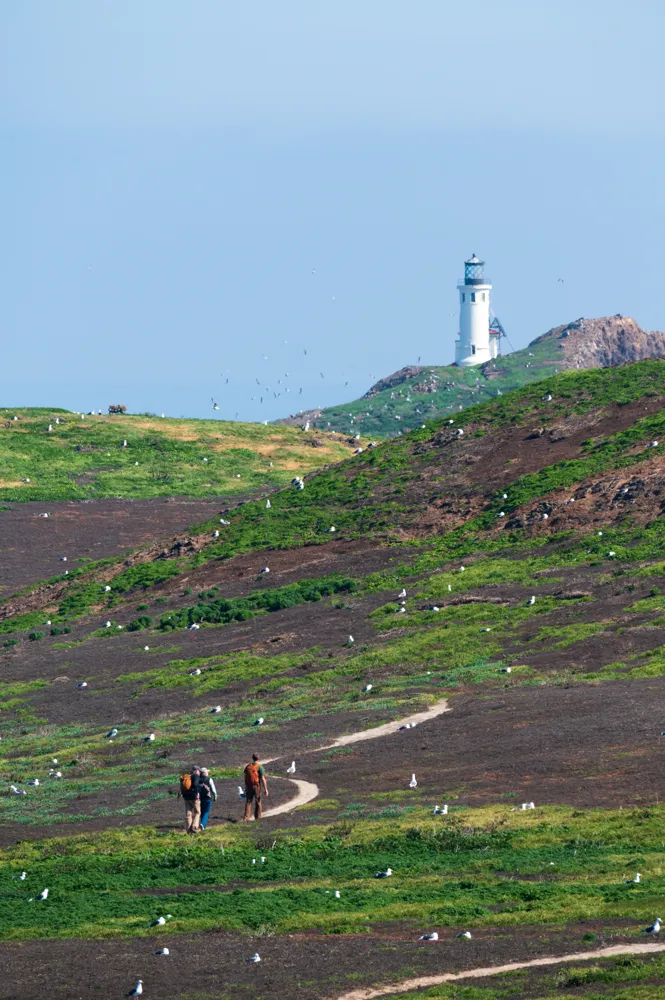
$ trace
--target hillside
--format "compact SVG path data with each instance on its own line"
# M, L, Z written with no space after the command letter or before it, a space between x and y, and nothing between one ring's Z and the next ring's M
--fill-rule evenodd
M348 456L352 451L352 444L325 433L307 434L292 428L214 420L175 419L144 415L84 415L57 409L0 409L0 502L50 501L113 498L143 499L166 496L212 497L246 493L250 490L284 484L292 478Z
M662 788L665 702L665 361L644 360L615 367L566 370L441 419L305 476L302 488L278 487L258 498L218 503L204 521L95 562L77 560L77 532L59 511L32 526L35 548L57 530L70 555L69 572L4 591L0 613L0 957L24 1000L53 995L122 995L141 975L147 995L180 1000L192 995L357 1000L376 995L414 997L423 985L443 998L574 997L652 1000L665 991L665 962L643 930L662 910L665 888ZM178 777L195 764L211 767L218 794L205 835L184 837ZM241 824L243 768L253 752L265 762L270 792L261 820ZM544 346L564 353L575 333L562 328ZM186 983L173 972L189 962Z
M408 366L376 383L360 400L322 410L305 411L275 423L301 426L307 420L314 426L346 433L359 432L371 437L393 437L417 426L424 421L460 411L563 370L612 367L635 361L665 357L665 333L645 332L630 318L619 315L597 319L582 319L554 328L533 341L525 348L475 368L459 368L455 366Z

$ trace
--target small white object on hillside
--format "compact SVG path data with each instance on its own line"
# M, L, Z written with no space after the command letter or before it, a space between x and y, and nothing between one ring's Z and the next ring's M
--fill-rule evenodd
M269 499L267 499L266 502L266 509L270 509L271 507L271 503Z
M614 557L616 553L613 551L611 549L608 553L608 557Z
M251 957L246 960L249 963L257 963L261 962L261 958L258 952L254 953Z
M25 795L28 793L24 790L20 789L16 786L12 784L11 783L10 788L11 792L16 795Z
M156 926L162 926L166 924L166 918L162 916L161 916L156 919L157 920L152 921L150 925L151 927Z
M403 588L398 595L398 598L406 598L407 594L406 590L407 589Z
M105 585L104 590L104 592L110 592L111 590L111 586L109 585Z
M142 995L143 991L143 980L139 979L135 987L126 994L129 997L134 997Z
M369 693L372 690L373 686L371 683L369 683L365 686L364 691L365 693Z
M199 668L195 668L194 670L190 671L190 675L193 676L197 676L201 674L201 669Z
M286 773L289 774L294 774L296 771L296 765L295 761L292 761L291 765L287 769Z
M336 532L336 528L335 526L331 526L328 530L329 533L333 533Z
M34 778L36 779L28 780L27 783L30 786L38 787L40 783L38 778Z
M662 920L660 917L657 917L653 924L643 930L643 933L653 935L658 934L661 928Z
M419 940L424 941L438 941L439 937L438 932L430 932L432 933L427 933L421 936L420 936Z
M468 931L458 933L455 937L458 938L470 939L472 938L472 934Z
M210 714L217 714L221 713L222 710L221 705L216 705L210 710Z
M348 636L347 645L353 645L354 643L354 637L351 635Z
M87 682L83 681L85 682L79 682L75 685L78 689L82 689L88 687Z
M37 900L44 900L48 898L49 890L50 889L46 888L38 895Z
M265 567L259 572L263 575L270 573L270 569L269 567Z
M187 625L187 630L199 630L201 626L197 623L193 623L188 626Z
M528 604L532 606L535 604L536 600L536 599L535 595L532 595L529 600Z
M144 742L149 742L154 741L156 737L154 733L151 733L144 738Z
M154 955L159 956L168 956L170 953L168 947L163 947L165 948L158 949L153 952Z
M105 624L105 628L110 628L112 625L111 621L109 620L107 620Z
M255 726L260 726L264 724L264 718L262 717L258 717L253 724Z
M238 785L237 787L238 791L238 795L241 799L245 797L245 792L242 786Z
M635 874L634 878L626 880L624 884L639 884L641 880L641 875L639 872Z
M380 872L375 875L375 878L379 878L381 879L391 877L394 871L389 867L384 871Z
M510 674L511 672L511 667L504 667L500 669L502 673Z
M410 788L415 789L417 786L417 780L415 774L416 773L413 773L410 780L409 785Z
M118 729L114 727L107 733L106 739L113 739L118 733Z
M150 647L146 645L146 646L143 647L144 651L149 651L149 649Z
M212 537L215 538L219 537L219 530L217 529L214 530Z

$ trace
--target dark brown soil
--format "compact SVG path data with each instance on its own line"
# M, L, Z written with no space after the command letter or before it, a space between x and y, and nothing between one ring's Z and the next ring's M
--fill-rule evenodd
M282 937L254 937L215 932L194 936L161 935L115 941L29 941L0 945L4 975L0 983L0 999L9 1000L45 1000L56 996L65 1000L121 996L142 977L145 997L160 1000L203 1000L241 996L253 1000L331 1000L354 988L392 983L406 978L501 964L547 955L579 952L635 939L623 922L598 924L585 921L560 927L478 928L471 941L454 939L455 930L442 932L440 941L433 943L418 942L418 935L433 928L401 925L378 926L373 933L343 936L293 935ZM596 941L583 943L583 935L590 931L600 932ZM168 946L170 956L153 956L154 949ZM257 950L262 963L250 964L245 960ZM470 978L464 985L481 985ZM489 978L485 985L497 985Z
M63 502L31 502L11 505L11 509L0 511L0 595L57 575L69 567L76 568L81 558L96 560L125 553L139 545L181 531L185 528L202 522L227 505L224 499L192 500L185 498L161 498L150 500L94 500ZM67 567L60 561L62 556L67 556ZM48 518L38 517L43 512L50 513ZM233 498L233 504L244 498Z

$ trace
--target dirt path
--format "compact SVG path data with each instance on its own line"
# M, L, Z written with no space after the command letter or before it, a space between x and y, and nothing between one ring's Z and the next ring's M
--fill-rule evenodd
M443 699L427 710L404 718L387 723L371 729L345 735L338 738L332 743L317 748L311 752L316 752L344 746L393 734L403 726L409 724L413 725L424 722L437 717L445 712L450 711L447 700Z
M471 978L475 979L502 974L527 968L554 965L564 962L579 962L622 955L648 955L665 950L665 943L657 944L620 944L596 950L559 956L550 956L496 966L471 969L456 973L445 973L405 980L400 983L374 989L359 989L348 992L336 998L336 1000L373 1000L378 997L392 995L434 986L447 982L452 982Z
M263 817L266 818L289 812L315 799L319 794L319 787L315 784L304 780L294 779L287 779L297 786L298 791L296 796L292 799L280 805L263 812Z

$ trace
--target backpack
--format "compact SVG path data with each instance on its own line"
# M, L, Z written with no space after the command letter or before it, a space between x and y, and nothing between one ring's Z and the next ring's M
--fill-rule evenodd
M180 776L180 796L187 796L191 792L192 788L192 779L191 774L187 773Z
M259 765L253 762L246 765L244 772L245 784L248 786L260 786L260 782Z

